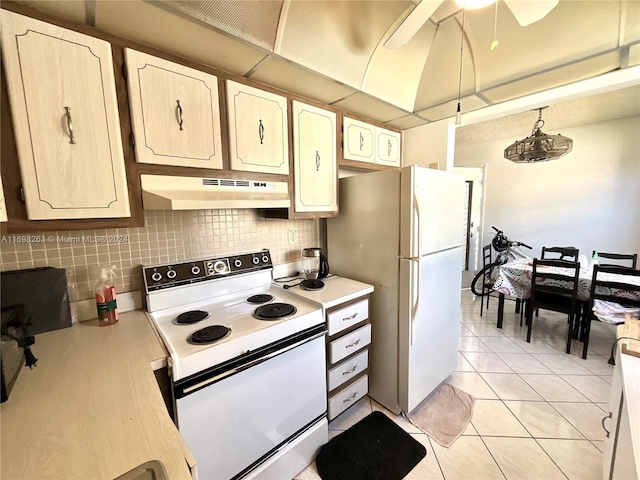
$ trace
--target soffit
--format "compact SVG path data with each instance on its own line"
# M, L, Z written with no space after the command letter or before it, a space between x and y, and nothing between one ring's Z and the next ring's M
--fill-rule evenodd
M213 0L156 0L167 8L180 12L213 27L223 30L243 40L250 42L272 52L275 44L278 25L283 5L283 0L256 1L252 0L235 1Z
M210 27L178 14L170 12L151 3L139 0L122 1L100 1L95 3L95 28L145 44L237 75L243 75L267 55L264 52L216 31Z
M360 88L372 53L390 26L409 6L410 2L402 0L394 1L315 1L294 1L289 4L275 51L279 55L354 88Z
M545 90L595 76L618 69L621 62L621 55L619 51L614 52L596 57L561 68L533 76L482 92L482 96L493 103L497 103Z
M305 69L297 65L274 56L269 56L266 60L260 63L258 67L247 77L253 80L325 103L330 104L346 97L356 91L331 79Z
M382 122L386 122L408 114L409 112L395 107L368 95L361 93L356 93L338 102L333 103L332 106L375 120Z
M417 112L420 116L425 118L432 122L445 118L454 117L456 116L457 106L457 99L435 106ZM461 98L461 112L468 112L488 106L487 102L475 95L471 95Z
M551 105L542 111L542 117L545 123L542 129L544 133L557 134L562 129L591 124L640 115L640 86L635 86L559 104ZM460 127L456 129L456 147L482 143L503 139L507 140L505 147L510 143L530 135L534 124L538 117L538 111L528 111L492 120Z
M47 13L58 16L65 19L82 24L87 24L87 13L86 2L83 0L18 0L18 3L20 3Z
M411 128L428 123L429 121L415 114L412 114L401 117L385 122L387 124L393 127L397 128L401 130L405 130Z

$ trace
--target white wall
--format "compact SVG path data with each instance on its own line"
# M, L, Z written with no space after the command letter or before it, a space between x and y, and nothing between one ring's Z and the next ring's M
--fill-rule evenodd
M542 246L576 246L584 254L590 255L593 250L625 253L640 252L640 116L572 128L546 133L560 133L573 139L573 152L555 161L535 164L515 164L503 158L503 149L517 139L503 140L457 148L455 154L455 166L480 166L486 163L485 192L485 208L482 244L486 245L492 238L492 224L504 231L511 239L523 241L534 247L530 256L539 256Z
M430 123L402 131L402 166L417 165L425 167L429 167L432 163L438 163L439 170L445 170L447 161L448 137L448 125L449 123L447 119L436 122Z

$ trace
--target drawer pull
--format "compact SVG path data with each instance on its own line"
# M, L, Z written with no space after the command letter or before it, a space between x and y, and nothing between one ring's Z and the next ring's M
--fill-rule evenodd
M358 391L355 391L351 396L346 399L343 400L343 403L347 403L353 401L356 397L358 393Z
M355 342L346 345L345 348L350 348L358 345L361 341L361 339L357 339Z
M183 131L183 110L181 105L180 100L177 100L177 110L178 116L179 130L182 131Z
M610 413L602 418L602 423L601 421L602 427L605 431L605 437L608 438L609 438L610 434L610 431L606 429L605 424L605 420L613 417L611 411Z
M352 373L356 370L358 365L355 365L349 370L342 373L342 375L347 375Z
M317 150L316 152L316 171L319 171L321 159L319 154Z
M265 128L263 124L262 125L262 120L259 120L259 124L258 131L259 134L260 144L264 144L263 143L265 132Z
M358 314L358 312L357 312L352 315L348 317L345 317L341 320L346 321L350 321L356 318Z

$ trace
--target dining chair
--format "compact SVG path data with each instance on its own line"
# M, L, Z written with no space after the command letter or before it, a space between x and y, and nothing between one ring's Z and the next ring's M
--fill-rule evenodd
M630 265L621 265L623 266L627 266L633 269L637 269L637 260L638 254L624 254L608 253L597 251L599 263L597 264L601 265L620 266L620 262L630 262ZM615 263L608 262L607 260L614 260ZM592 254L592 258L596 253L595 249ZM601 260L605 260L604 262Z
M484 273L482 279L482 288L483 296L481 297L481 301L480 316L484 315L483 314L484 302L484 295L486 291L487 301L486 299L487 308L489 308L489 304L490 292L493 287L492 272L493 268L484 268L492 263L492 248L491 244L490 244L482 248L483 262L483 269Z
M575 329L579 327L579 304L577 298L579 271L579 262L556 259L534 259L533 263L531 296L528 301L529 305L527 309L527 336L526 341L530 344L533 321L533 311L539 308L568 314L567 353L570 353L571 340ZM562 268L563 271L552 271L551 268Z
M593 271L591 286L589 303L583 318L584 323L582 336L584 341L582 358L586 360L589 341L590 328L592 320L602 321L594 311L594 306L597 301L609 302L623 307L632 308L640 308L640 271L623 266L595 265Z
M579 249L572 247L542 247L541 259L549 259L548 254L557 254L560 256L556 258L562 260L578 261L579 253Z

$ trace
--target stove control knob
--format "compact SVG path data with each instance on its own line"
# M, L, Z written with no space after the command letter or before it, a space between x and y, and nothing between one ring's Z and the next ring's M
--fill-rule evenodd
M242 265L242 261L240 259L236 259L234 262L235 267L240 268Z
M269 257L267 255L263 255L262 257L262 261L263 263L267 263L269 261Z
M252 260L253 264L258 265L260 261L261 260L257 257L253 257Z
M226 264L222 261L216 261L213 266L214 271L217 273L221 273L225 272L226 268Z
M159 272L154 272L151 276L152 280L157 282L161 280L162 276Z
M200 269L197 265L193 265L191 269L191 273L194 275L198 275L200 273Z
M169 270L166 275L169 279L174 279L176 277L177 273L175 270Z

